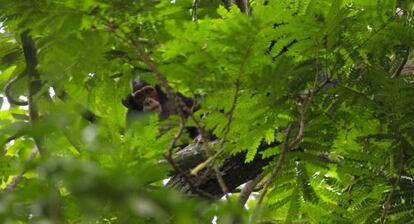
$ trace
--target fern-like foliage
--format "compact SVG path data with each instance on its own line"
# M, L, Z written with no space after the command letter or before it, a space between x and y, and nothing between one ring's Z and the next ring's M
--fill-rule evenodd
M311 0L249 1L249 14L241 13L236 5L225 8L220 0L208 1L178 0L173 1L125 0L98 1L55 0L21 1L0 0L0 223L212 223L236 223L253 221L279 223L413 223L414 207L413 185L414 149L414 91L412 77L399 74L405 63L413 59L412 51L414 40L412 1L332 0ZM180 170L165 160L172 142L180 130L180 121L176 115L160 121L156 115L144 116L134 124L125 124L125 111L121 101L130 91L130 80L139 75L150 83L165 86L161 74L174 91L196 98L200 108L186 121L188 125L199 126L224 145L204 152L213 161L210 165L219 166L236 155L245 155L241 164L254 162L259 156L269 163L262 169L264 179L258 183L245 209L233 203L238 195L235 189L228 201L209 201L184 195L163 185L172 174L182 174L184 180L189 170ZM29 33L32 40L36 61L30 61L22 33ZM28 108L7 103L10 97L30 101ZM27 74L30 63L34 64L40 80L29 79ZM82 116L85 108L99 118L94 122L85 121ZM31 85L39 80L42 86L35 96ZM265 195L262 205L258 205L257 195ZM177 139L177 145L186 142L183 136ZM277 175L270 174L280 165ZM264 142L272 146L263 149ZM195 146L203 141L191 142Z

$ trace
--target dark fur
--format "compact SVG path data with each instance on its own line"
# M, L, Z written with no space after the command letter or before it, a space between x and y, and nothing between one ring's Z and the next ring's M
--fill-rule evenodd
M129 123L141 115L145 113L144 108L143 102L138 100L134 99L134 93L140 90L144 87L149 85L147 82L139 77L136 77L132 82L132 93L127 95L122 101L123 104L128 110L126 115L127 119L127 123ZM170 100L167 96L157 84L154 88L155 88L158 96L158 100L161 106L161 113L159 114L161 119L165 119L171 115L178 114L177 107L174 101ZM182 100L188 108L192 109L196 105L196 101L181 94L177 92L177 94ZM195 138L198 134L196 127L186 127L187 131L191 138Z

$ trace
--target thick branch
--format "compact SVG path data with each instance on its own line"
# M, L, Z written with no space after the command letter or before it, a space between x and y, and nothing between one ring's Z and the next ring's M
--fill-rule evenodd
M230 126L231 126L235 109L238 100L240 88L240 82L241 81L237 80L235 86L236 87L235 92L231 106L231 108L227 115L228 115L227 122L223 132L223 138L220 144L220 146L216 153L213 155L209 155L209 158L205 161L201 163L190 172L194 175L196 175L201 170L205 168L217 159L217 157L221 155L223 153L224 149L224 144L227 139L227 136L230 130Z
M244 14L249 14L249 9L248 0L235 0L235 1L241 12L246 13Z
M192 15L192 21L196 21L197 19L197 9L199 2L199 0L193 0L192 7L192 11L191 9Z
M30 35L30 31L26 30L21 34L21 38L26 65L26 74L28 78L28 97L29 115L32 127L35 126L37 121L39 117L37 106L34 101L34 97L39 91L41 87L40 75L36 69L38 62L36 49L33 41ZM35 146L27 162L31 162L36 156L40 151L41 147L43 143L42 139L33 132L33 138L35 142ZM13 177L11 183L5 188L10 191L13 190L22 178L26 170L24 170L18 175Z
M211 154L210 152L209 157L205 162L201 163L195 168L190 172L194 175L195 175L201 170L205 168L211 163L209 162L213 162L213 168L215 172L218 181L221 187L223 192L227 198L228 189L224 180L222 177L222 175L217 166L218 165L214 163L216 158L224 152L224 143L226 142L228 133L230 132L230 128L232 123L235 109L238 101L240 88L240 81L236 79L235 88L235 92L231 106L231 108L227 115L228 115L227 122L223 132L223 138L221 141L220 146L216 153L215 154ZM207 152L209 152L208 149Z
M190 174L179 167L173 158L173 150L175 149L177 141L181 137L184 132L185 128L185 119L181 116L180 122L180 126L179 130L173 138L167 151L164 156L165 158L168 162L173 168L183 179L190 187L191 191L196 192L201 195L208 198L212 199L215 197L205 192L195 187L190 176L188 175Z
M413 75L414 73L414 60L409 60L411 61L407 61L403 67L400 74L405 76L409 75Z
M234 192L237 187L246 182L253 179L262 172L262 168L268 164L274 158L269 158L263 159L261 155L257 153L253 161L249 163L245 163L246 152L241 152L226 159L219 169L225 182L229 192ZM200 162L205 160L205 156L202 144L196 143L191 145L178 152L174 160L179 167L183 170L187 170L197 166ZM216 178L215 173L212 169L205 168L196 176L191 176L193 182L195 187L214 196L217 199L221 198L224 194ZM179 173L173 173L170 180L167 185L188 194L203 196L198 193L193 191L188 184ZM273 147L279 144L278 142L268 144L263 141L259 147L258 152L262 151L268 148ZM214 141L209 144L219 144L219 141Z
M229 10L232 4L235 3L237 5L241 12L246 13L244 14L249 14L249 7L248 0L222 0L223 4L226 9Z
M34 97L41 87L40 75L36 69L38 63L36 49L33 41L29 33L31 31L27 30L21 34L21 37L23 48L26 64L26 68L28 80L28 88L29 92L28 97L29 109L29 113L30 119L32 123L38 119L38 115L37 106L34 102Z
M405 48L403 54L402 59L400 63L398 68L397 69L391 76L391 78L397 78L402 72L405 67L405 66L407 63L410 52L410 48Z
M249 198L251 194L255 189L258 184L263 178L263 174L264 173L260 174L255 178L246 183L242 190L241 191L238 198L238 201L243 205L246 203Z

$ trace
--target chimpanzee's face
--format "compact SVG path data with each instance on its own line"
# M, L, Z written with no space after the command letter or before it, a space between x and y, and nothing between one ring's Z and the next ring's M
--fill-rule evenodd
M142 106L144 112L152 112L161 113L162 109L160 102L159 96L156 89L154 87L150 86L145 86L140 89L134 92L132 95L134 102L137 105Z

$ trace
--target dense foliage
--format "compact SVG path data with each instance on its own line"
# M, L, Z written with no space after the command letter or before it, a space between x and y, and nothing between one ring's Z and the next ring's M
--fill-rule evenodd
M0 0L0 176L0 223L247 223L251 222L294 223L414 223L414 88L411 76L400 73L409 56L414 45L413 4L409 1L383 0L250 0L248 12L241 12L236 3L226 8L220 0L131 1L125 0ZM207 200L202 197L194 197L163 185L175 168L164 161L180 127L180 116L173 116L161 122L153 113L130 128L125 125L125 108L120 101L131 92L130 81L138 75L164 89L168 87L189 97L196 97L201 106L187 122L217 136L220 145L207 150L210 163L204 163L197 168L219 167L225 159L246 151L244 163L250 163L258 155L271 160L250 198L243 207L237 201L238 189L222 200ZM263 141L281 143L263 150L257 150ZM6 92L18 102L7 101ZM171 128L167 131L161 131L166 124ZM183 136L178 142L190 142Z

